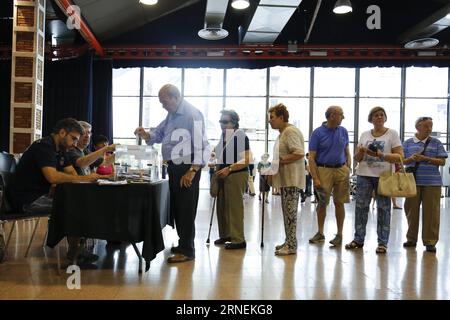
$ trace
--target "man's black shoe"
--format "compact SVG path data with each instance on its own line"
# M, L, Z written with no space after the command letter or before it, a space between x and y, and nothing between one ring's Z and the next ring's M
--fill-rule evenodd
M175 254L180 253L181 253L181 251L179 247L178 246L176 247L172 247L171 249L171 253Z

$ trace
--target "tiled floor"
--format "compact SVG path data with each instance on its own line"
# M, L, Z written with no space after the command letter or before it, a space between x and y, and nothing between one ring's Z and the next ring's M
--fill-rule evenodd
M105 241L100 241L94 250L100 257L97 270L81 270L81 289L69 290L66 284L69 276L64 268L58 276L55 250L41 247L47 223L42 223L28 258L23 258L28 238L31 233L32 221L20 223L18 232L13 234L6 261L0 264L0 299L276 299L427 299L450 299L450 263L449 258L450 198L441 198L441 238L437 246L437 254L426 253L420 243L416 249L403 249L401 244L405 240L406 220L401 210L393 210L389 248L387 255L376 255L376 213L369 213L366 244L362 250L348 251L343 248L329 248L328 241L334 236L335 224L333 209L329 207L325 230L326 243L318 245L308 245L308 239L316 232L316 218L313 204L308 201L300 207L298 233L299 249L297 255L279 257L274 255L274 246L284 240L284 232L279 197L271 195L270 202L266 209L264 236L264 248L260 248L261 238L261 222L260 203L257 197L245 199L245 226L248 249L230 251L205 243L208 233L212 202L206 190L202 190L197 219L196 260L176 265L168 265L165 260L170 255L169 248L176 243L176 232L167 226L163 231L166 247L152 262L150 270L143 275L138 274L137 258L131 246L123 246L114 250L105 250ZM344 231L344 244L352 239L353 230L354 204L346 205L347 214ZM218 237L215 217L211 237L211 243Z

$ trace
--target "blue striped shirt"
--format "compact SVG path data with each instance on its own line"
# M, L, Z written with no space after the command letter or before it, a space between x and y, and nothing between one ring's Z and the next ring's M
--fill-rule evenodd
M168 113L166 119L159 124L156 129L150 133L150 138L145 142L149 145L156 143L162 143L162 152L163 160L184 163L203 165L205 157L209 157L209 153L208 149L209 145L206 135L203 115L199 110L183 99L175 113Z
M418 166L415 176L416 184L422 186L442 186L442 178L439 170L439 166L434 165L424 161ZM430 141L426 149L424 154L426 157L439 158L447 158L447 154L440 140L430 137ZM418 140L416 136L405 141L403 145L405 157L410 157L416 153L420 153L423 151L426 140ZM412 162L408 164L408 167L414 167L416 164L416 162Z

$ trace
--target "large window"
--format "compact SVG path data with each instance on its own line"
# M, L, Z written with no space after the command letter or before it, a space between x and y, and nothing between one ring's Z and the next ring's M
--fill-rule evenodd
M387 116L387 120L385 126L400 132L401 82L401 68L362 68L360 71L360 89L359 112L359 120L358 124L359 136L363 132L372 129L373 125L368 122L368 114L373 107L380 106L385 109Z
M133 133L139 122L139 118L140 70L139 68L129 68L125 69L113 69L113 117L114 143L130 144L134 144L136 140ZM122 120L126 118L126 122Z
M386 110L387 118L386 126L395 129L406 139L415 133L414 122L419 116L431 116L434 121L433 134L440 138L442 142L447 143L448 101L448 68L405 68L403 73L401 68L359 68L359 75L356 68L309 68L274 67L263 69L163 68L142 68L114 69L113 74L113 112L114 142L133 144L137 141L132 133L139 124L147 128L154 128L168 115L158 100L158 92L162 85L171 83L180 88L186 100L198 108L204 115L207 135L211 145L216 145L221 133L219 122L221 110L225 108L237 111L240 117L240 126L248 135L251 147L257 162L266 151L271 154L274 142L279 133L271 129L267 122L267 109L281 102L286 105L290 114L289 122L298 127L304 135L306 152L311 132L325 121L325 111L331 104L343 107L345 118L342 123L349 133L351 153L356 140L355 132L361 133L373 127L367 120L369 110L375 106L381 106ZM404 131L401 133L401 114L405 116ZM405 93L402 97L401 86L405 85ZM357 86L359 87L359 96L355 95ZM359 112L359 117L355 118L355 111ZM405 102L403 111L401 101ZM402 73L406 75L402 80Z
M448 68L417 68L413 67L406 70L406 84L405 115L405 139L413 136L416 131L415 126L415 122L418 117L425 116L429 116L433 118L433 135L441 139L443 143L447 143L447 123L448 79Z

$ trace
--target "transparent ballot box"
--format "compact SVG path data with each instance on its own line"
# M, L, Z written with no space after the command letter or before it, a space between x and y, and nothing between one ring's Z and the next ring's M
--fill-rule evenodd
M124 180L145 182L152 181L156 181L161 179L160 174L161 160L157 150L153 146L143 145L117 145L115 153L115 173L116 175L115 180Z

